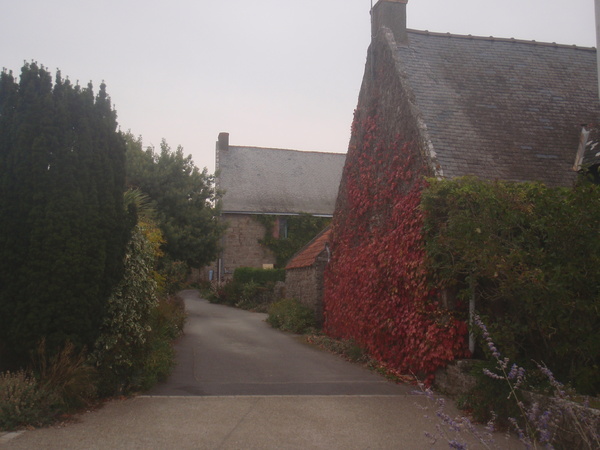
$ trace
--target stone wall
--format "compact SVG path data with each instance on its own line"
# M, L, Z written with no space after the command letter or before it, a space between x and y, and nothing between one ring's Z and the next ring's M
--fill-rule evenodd
M450 397L456 399L469 393L476 386L476 379L471 373L475 360L466 360L457 360L449 364L444 368L437 371L435 375L435 382L434 386L437 391Z
M324 270L327 263L327 256L322 254L317 259L314 265L307 267L290 269L286 271L286 297L296 299L306 306L314 310L315 314L315 318L318 326L322 326L323 320L323 286Z
M258 240L264 238L265 230L264 226L256 220L252 215L236 214L223 214L223 220L225 220L228 226L222 241L223 250L222 255L222 261L225 279L231 278L235 269L239 267L250 267L261 268L266 264L275 264L275 257L269 249L260 245Z

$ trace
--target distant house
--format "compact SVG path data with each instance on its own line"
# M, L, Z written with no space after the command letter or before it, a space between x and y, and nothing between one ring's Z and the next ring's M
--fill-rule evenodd
M406 0L379 0L372 10L372 41L369 49L348 152L332 225L331 260L326 272L324 302L325 328L331 335L354 340L382 360L401 370L429 371L465 352L463 332L435 321L431 306L435 300L427 287L419 210L420 193L426 177L451 178L467 175L518 182L539 181L551 186L571 186L582 163L600 156L600 150L587 137L573 169L583 124L598 124L599 114L596 49L501 38L466 36L406 29ZM430 343L433 335L448 337L444 348L434 348Z
M272 267L275 262L275 256L258 242L265 237L265 227L256 217L262 215L276 216L276 222L273 230L268 230L282 240L287 234L286 218L304 213L322 217L332 217L346 154L313 152L229 145L229 133L220 133L216 147L217 189L223 191L221 218L226 222L228 227L222 242L222 250L214 271L218 279L229 279L237 267Z
M331 228L327 227L292 258L288 263L286 267L286 275L285 288L287 297L297 299L301 303L309 307L315 311L315 318L318 325L322 325L323 319L323 310L322 306L325 268L330 258L329 241L331 234Z

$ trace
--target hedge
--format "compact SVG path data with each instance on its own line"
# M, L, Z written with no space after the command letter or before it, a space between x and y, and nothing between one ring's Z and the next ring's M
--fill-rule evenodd
M504 354L522 365L532 365L531 361L544 362L562 382L570 382L580 393L600 394L600 317L598 310L600 303L600 190L597 185L572 188L552 188L536 183L516 183L483 181L473 178L461 178L449 181L431 181L422 198L422 207L425 213L424 234L432 287L454 297L458 307L475 298L477 311L483 318Z
M263 286L271 282L285 281L285 269L263 269L247 267L241 267L234 270L233 282L244 284L253 282L259 285Z

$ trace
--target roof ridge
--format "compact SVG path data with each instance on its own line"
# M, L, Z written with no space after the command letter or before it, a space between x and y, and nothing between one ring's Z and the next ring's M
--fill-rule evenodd
M291 152L296 152L305 154L308 153L313 153L323 155L321 154L334 155L343 155L345 156L347 152L342 153L340 152L328 152L313 150L305 150L289 149L283 148L261 147L256 146L234 145L230 145L228 149L237 148L245 149L268 150L284 151Z
M593 47L579 46L575 44L570 45L568 44L559 44L555 42L551 43L533 40L527 40L512 38L502 38L491 36L487 37L483 36L470 35L436 32L432 32L428 30L422 30L408 29L407 32L411 33L441 37L476 40L483 40L495 42L503 42L518 43L550 47L577 49L590 51L591 50L597 50Z

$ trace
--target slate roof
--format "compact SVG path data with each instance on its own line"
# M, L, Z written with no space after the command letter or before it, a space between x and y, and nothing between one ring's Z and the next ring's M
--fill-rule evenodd
M229 146L226 150L218 150L217 154L218 188L225 191L222 204L222 213L277 214L291 214L306 213L322 216L332 216L334 210L346 154L309 152L281 149L235 146Z
M396 46L399 69L414 97L414 101L427 129L429 139L441 169L439 175L446 177L469 175L513 181L541 181L551 185L571 185L574 177L573 164L577 150L582 123L599 123L600 109L598 97L596 49L505 39L473 37L408 30L409 46Z
M326 246L330 239L331 232L331 228L327 227L293 257L290 260L285 268L287 270L300 268L311 267L316 261L318 257L326 248Z

